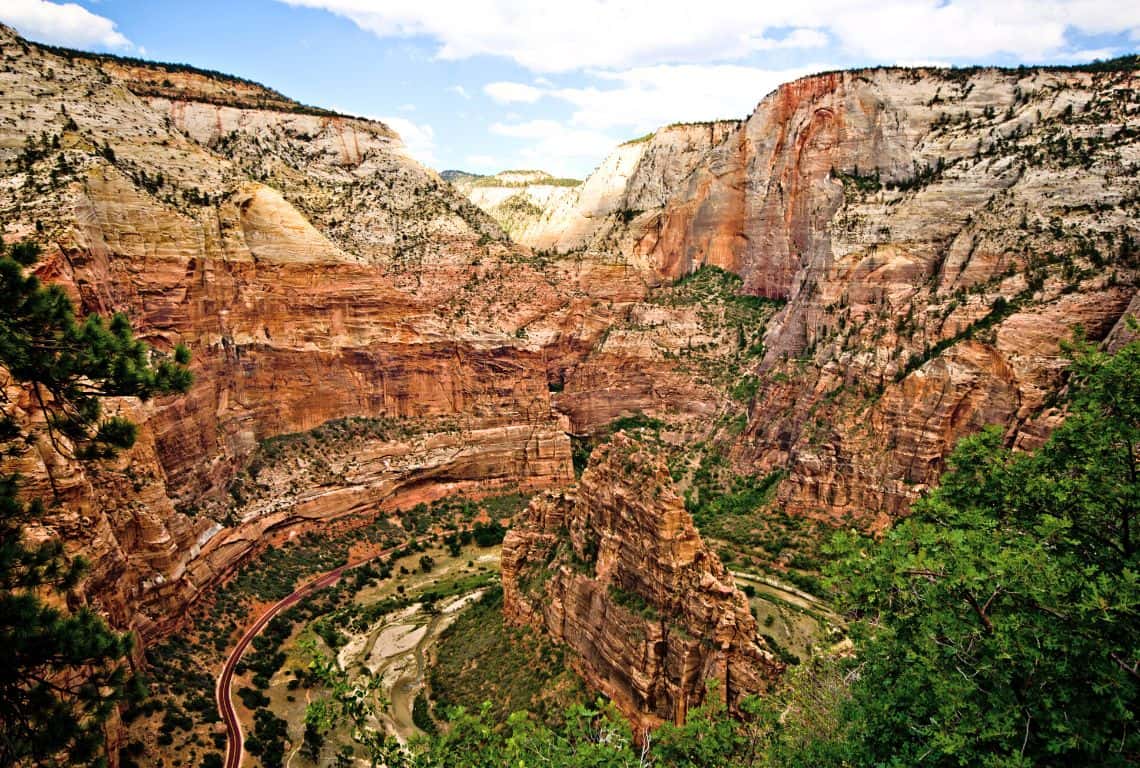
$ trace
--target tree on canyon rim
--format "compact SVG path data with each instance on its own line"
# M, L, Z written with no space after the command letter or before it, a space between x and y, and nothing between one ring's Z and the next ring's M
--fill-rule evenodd
M1140 492L1140 341L1134 341L1111 356L1080 340L1073 345L1066 419L1038 451L1021 454L1004 447L1003 430L993 426L960 442L937 489L915 505L913 513L876 543L851 539L839 547L848 554L833 570L848 593L848 608L858 617L860 676L853 689L847 761L856 765L923 766L1135 765L1140 755L1140 550L1136 529Z
M68 557L43 518L56 498L26 500L19 495L19 477L5 469L0 470L0 646L5 657L0 670L0 765L87 764L101 764L102 726L124 694L127 682L124 658L130 649L131 636L112 631L101 617L84 605L68 611L56 606L76 601L74 591L88 565L79 557ZM96 314L78 320L71 300L59 286L45 286L27 271L41 253L36 243L24 242L5 247L0 241L0 390L0 453L7 462L35 450L42 437L63 458L92 461L109 458L135 443L136 426L121 416L104 417L101 404L105 397L134 396L145 400L156 395L188 391L191 380L188 351L179 345L172 356L157 355L134 337L128 320L118 313L108 322ZM20 424L13 415L21 396L43 415L42 429ZM35 541L26 535L35 528Z

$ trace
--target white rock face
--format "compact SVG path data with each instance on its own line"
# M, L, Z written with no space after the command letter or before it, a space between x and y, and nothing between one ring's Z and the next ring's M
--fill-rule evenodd
M662 211L666 203L689 175L707 159L711 150L723 142L740 125L736 121L668 126L646 138L625 143L616 148L580 186L550 201L540 217L516 237L518 241L536 249L560 252L584 251L626 261L637 258L639 234Z
M521 189L513 186L479 186L471 188L467 195L470 200L482 209L490 213L498 206L510 199L521 195L534 204L544 206L557 197L567 194L569 188L544 184L528 185Z
M564 252L581 248L601 226L605 218L619 209L631 176L644 152L646 143L621 145L604 160L597 170L581 185L553 203L533 225L522 232L519 238L524 244L540 250L556 250Z
M652 222L690 174L707 160L712 149L726 140L741 124L737 120L667 126L648 136L619 145L584 182L572 186L541 171L504 171L488 177L454 173L450 182L474 204L492 216L515 241L539 251L560 253L581 252L611 261L631 262L641 250L638 238L630 234L644 231L646 222ZM642 259L639 266L652 266Z
M544 171L508 170L489 176L479 176L453 172L446 172L453 186L473 203L497 221L504 231L520 242L522 234L549 208L572 191L579 183L574 179L557 179Z

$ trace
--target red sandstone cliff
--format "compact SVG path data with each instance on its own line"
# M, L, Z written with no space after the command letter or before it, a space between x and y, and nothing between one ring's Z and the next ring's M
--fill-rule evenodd
M504 610L510 620L539 625L571 650L570 658L588 682L611 698L638 730L668 721L683 722L687 710L705 700L707 680L719 680L717 691L732 707L745 695L764 691L784 668L764 647L746 600L715 554L703 544L659 456L621 432L597 449L577 488L536 498L504 542L502 560Z
M47 470L56 477L61 496L41 535L58 536L93 563L84 596L117 626L151 636L177 617L183 607L278 528L371 513L448 489L542 488L565 483L570 475L566 428L550 407L549 373L582 354L611 319L611 298L644 293L639 281L603 268L540 269L485 216L407 156L396 134L381 124L308 109L248 82L40 48L0 29L0 216L8 240L31 236L46 246L40 276L65 285L85 312L124 311L145 341L162 350L183 342L192 350L195 385L186 397L120 403L142 427L138 446L117 461L80 467L42 448L18 461L28 495L49 495ZM301 473L294 489L263 505L239 505L224 492L262 440L349 416L397 420L403 430L352 446L360 461L329 482ZM14 393L15 417L33 433L40 416Z
M766 356L752 371L762 377L736 457L742 471L789 470L777 500L790 512L836 518L849 513L878 526L905 508L942 471L943 459L960 436L991 422L1007 426L1010 442L1029 446L1041 439L1053 417L1042 411L1060 385L1065 362L1059 344L1079 323L1094 341L1121 331L1121 319L1136 302L1140 247L1140 108L1135 71L878 69L824 74L786 84L763 99L750 119L712 144L687 174L677 176L662 202L643 211L607 236L614 258L644 265L662 279L676 278L703 264L715 264L743 276L747 292L788 301L765 331ZM585 237L558 241L561 249L599 246ZM592 408L579 397L574 404L580 414Z

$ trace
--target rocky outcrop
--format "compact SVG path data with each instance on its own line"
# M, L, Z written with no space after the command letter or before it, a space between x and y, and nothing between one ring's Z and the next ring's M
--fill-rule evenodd
M639 281L591 267L540 271L524 250L510 244L492 220L407 156L397 136L383 124L301 107L254 84L207 73L42 48L0 29L0 159L4 164L0 211L7 240L33 236L46 248L36 272L68 289L83 312L125 312L142 338L160 351L182 342L192 350L195 385L185 397L108 403L109 411L125 409L140 426L139 444L116 461L79 466L40 446L10 463L23 474L26 494L58 499L38 536L56 536L95 565L75 599L91 602L119 628L137 630L145 640L172 624L187 603L261 545L266 533L290 526L318 526L347 515L372 515L458 488L480 493L515 486L530 489L564 484L570 475L568 439L551 406L548 377L587 351L613 315L611 297L645 295ZM347 417L396 420L415 437L360 440L350 448L357 463L329 476L308 463L270 498L235 499L233 481L266 439ZM34 408L13 391L11 413L34 438L42 421ZM338 466L336 456L319 456L326 466Z
M505 613L511 620L540 626L571 651L572 662L591 685L606 694L631 721L639 733L666 721L683 722L688 710L704 701L710 679L719 683L712 689L732 707L746 694L763 692L783 669L764 646L746 600L715 554L703 544L659 456L620 432L596 450L576 489L537 497L503 542L502 565Z
M779 495L784 506L805 514L852 515L880 524L900 513L943 469L945 457L959 438L987 423L1006 425L1012 443L1030 446L1041 437L1042 410L1060 385L1065 359L1059 345L1080 324L1095 341L1105 337L1125 312L1137 286L1138 185L1134 175L1120 171L1136 164L1140 116L1122 97L1134 91L1135 72L979 71L968 73L887 70L820 76L784 86L762 104L742 130L740 164L750 191L741 247L731 251L729 263L753 292L786 296L789 304L767 329L763 384L752 409L746 455L761 466L786 466L791 472ZM671 225L685 247L671 253L682 263L710 256L698 217Z
M581 183L578 179L554 178L550 173L539 171L503 171L490 176L484 176L452 171L443 174L446 179L475 205L493 218L505 232L518 242L522 242L522 234L530 229L543 213L544 209L553 206L557 200L568 194Z

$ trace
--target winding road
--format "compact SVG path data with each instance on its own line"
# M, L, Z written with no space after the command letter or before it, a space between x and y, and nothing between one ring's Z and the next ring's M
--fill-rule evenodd
M225 768L240 768L244 752L244 742L241 724L232 700L232 684L237 664L253 640L275 616L319 590L334 584L344 572L389 555L401 547L392 547L358 561L346 564L313 578L302 586L264 611L245 632L228 656L216 681L215 699L227 731L227 746ZM792 600L803 607L821 610L829 617L842 621L818 598L759 574L733 571L734 576L750 581L761 582L799 600ZM404 696L402 701L397 702L398 695L393 695L393 707L406 710L404 719L411 723L411 697ZM426 642L420 641L415 648L417 673L423 675L423 646ZM393 689L408 687L413 678L402 678ZM414 540L400 546L405 547L419 542ZM429 627L426 640L434 627Z
M246 631L228 656L217 679L215 691L216 704L227 730L227 747L225 768L240 768L243 756L243 736L240 722L232 701L232 683L237 664L252 641L276 615L304 599L314 592L329 586L336 582L344 572L394 552L399 547L394 547L354 563L349 563L316 577L266 610Z

